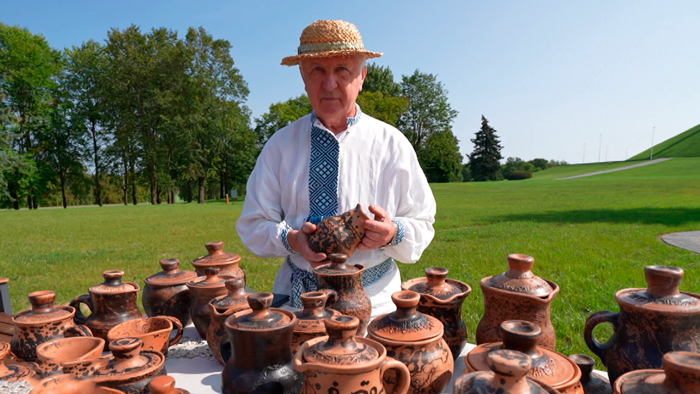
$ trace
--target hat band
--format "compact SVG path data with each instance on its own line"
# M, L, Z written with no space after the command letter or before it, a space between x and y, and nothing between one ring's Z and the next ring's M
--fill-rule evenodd
M325 43L317 43L301 44L298 48L298 55L309 53L343 50L364 50L364 46L362 40L358 41L329 42Z

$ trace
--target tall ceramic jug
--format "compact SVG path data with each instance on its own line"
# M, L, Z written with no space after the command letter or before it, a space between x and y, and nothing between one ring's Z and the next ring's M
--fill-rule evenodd
M191 322L190 311L194 301L192 296L186 283L196 278L197 274L193 271L183 270L180 269L180 261L177 259L164 259L159 261L162 271L146 278L142 298L143 307L148 316L156 316L163 315L177 318L183 326L187 326Z
M210 322L206 336L206 340L210 350L217 360L224 366L232 354L230 339L224 324L225 320L234 313L246 310L250 312L250 308L247 300L248 294L245 288L246 285L244 277L237 277L225 281L225 286L228 292L227 295L217 297L211 300L207 305L210 315Z
M190 310L191 319L197 331L201 338L206 339L211 319L210 312L208 305L211 300L217 297L224 296L228 293L225 284L226 280L232 277L223 277L219 276L220 269L216 267L209 267L204 270L205 276L198 277L186 283L191 293L194 300Z

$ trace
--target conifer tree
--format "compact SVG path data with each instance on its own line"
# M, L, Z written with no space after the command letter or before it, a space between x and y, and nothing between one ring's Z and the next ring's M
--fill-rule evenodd
M501 152L502 147L494 129L488 124L488 120L482 114L482 125L480 130L475 134L475 138L470 140L474 145L474 149L470 157L470 166L472 179L475 181L497 180L502 179L500 160L502 159Z

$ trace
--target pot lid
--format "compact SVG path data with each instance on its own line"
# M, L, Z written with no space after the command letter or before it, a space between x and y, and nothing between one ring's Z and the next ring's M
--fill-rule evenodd
M443 336L443 324L437 319L433 317L417 311L418 306L420 299L420 295L413 291L399 291L392 294L392 302L398 307L394 312L380 316L369 324L368 331L371 336L378 338L380 342L384 339L393 341L412 342L423 341Z
M635 305L647 309L662 312L700 312L700 296L694 296L689 293L684 293L680 292L679 287L684 275L684 270L678 267L668 266L653 265L645 267L645 277L647 284L647 289L628 289L620 290L616 295L619 302Z
M136 381L150 377L152 373L163 367L165 360L165 356L158 351L152 350L142 350L143 344L141 339L133 337L127 337L113 340L109 343L109 347L114 357L109 362L105 368L97 370L94 376L100 382L106 382L121 381L125 379L132 381Z
M12 382L13 381L28 380L33 377L34 373L29 367L22 363L6 363L2 362L4 363L0 363L0 380Z
M233 253L228 253L223 250L224 243L220 241L204 244L210 254L198 258L192 261L192 264L196 267L218 266L223 265L238 263L241 259L240 255Z
M328 365L337 365L348 366L368 363L379 358L379 351L369 343L370 339L355 337L360 324L359 318L353 316L339 315L335 315L324 320L324 322L328 336L327 340L317 342L312 346L305 350L303 356L306 361L311 362L315 362Z
M615 392L622 394L678 394L697 393L700 389L700 354L686 351L675 351L664 354L662 361L664 370L650 369L633 371L619 377L615 383Z
M155 378L149 382L148 387L151 394L190 394L189 392L183 389L179 389L175 387L175 379L171 376L166 375L162 375Z
M292 313L276 308L270 308L273 298L273 293L254 293L247 296L247 301L252 311L247 310L236 313L233 317L226 320L226 324L230 324L231 327L247 330L264 330L286 326L292 321L292 318L296 323L296 319Z
M220 269L215 267L209 267L204 270L205 276L200 276L186 283L186 284L190 289L199 290L213 288L223 288L225 285L226 278L220 277L218 275Z
M227 295L214 298L210 302L213 306L219 310L227 310L233 308L237 310L248 309L249 307L247 298L248 294L245 290L246 283L244 278L238 276L237 278L227 279L224 284L228 291Z
M559 394L555 389L540 381L535 381L527 377L532 364L529 356L519 351L500 349L489 352L485 359L489 369L465 374L456 384L455 393L458 387L460 393L470 394L503 392L529 394ZM505 384L515 389L512 391L502 389Z
M446 268L440 267L431 267L425 269L425 278L418 278L405 282L405 287L403 284L401 289L410 290L421 294L430 295L440 300L446 300L456 295L460 295L466 293L471 292L471 288L464 283L453 279L446 279L449 272Z
M180 261L177 259L164 259L159 261L162 271L153 275L152 275L145 279L145 283L153 286L166 287L180 285L184 284L189 281L195 279L197 276L196 272L187 270L180 270Z
M55 306L56 292L47 290L31 292L28 296L31 306L30 310L24 311L19 313L13 317L14 323L25 324L44 324L53 321L71 319L75 313L75 308L68 306Z
M531 271L535 261L533 257L522 254L510 254L508 257L509 270L501 274L487 278L485 285L491 287L518 293L522 293L540 297L547 297L553 290L552 286L546 281L539 277L534 275Z
M116 270L103 271L104 282L98 285L93 286L89 288L89 292L99 294L121 293L132 292L140 290L140 287L136 284L132 282L122 282L122 278L124 275L124 271Z
M335 275L354 274L365 268L361 265L357 264L355 265L347 264L348 255L340 253L329 254L330 263L320 266L314 270L314 274L325 275Z

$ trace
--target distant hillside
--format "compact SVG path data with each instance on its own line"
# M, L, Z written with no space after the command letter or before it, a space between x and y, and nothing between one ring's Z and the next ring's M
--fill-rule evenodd
M686 157L700 157L700 124L688 130L658 144L653 147L653 158ZM637 160L645 160L650 158L650 149L648 149L628 159L628 161Z

